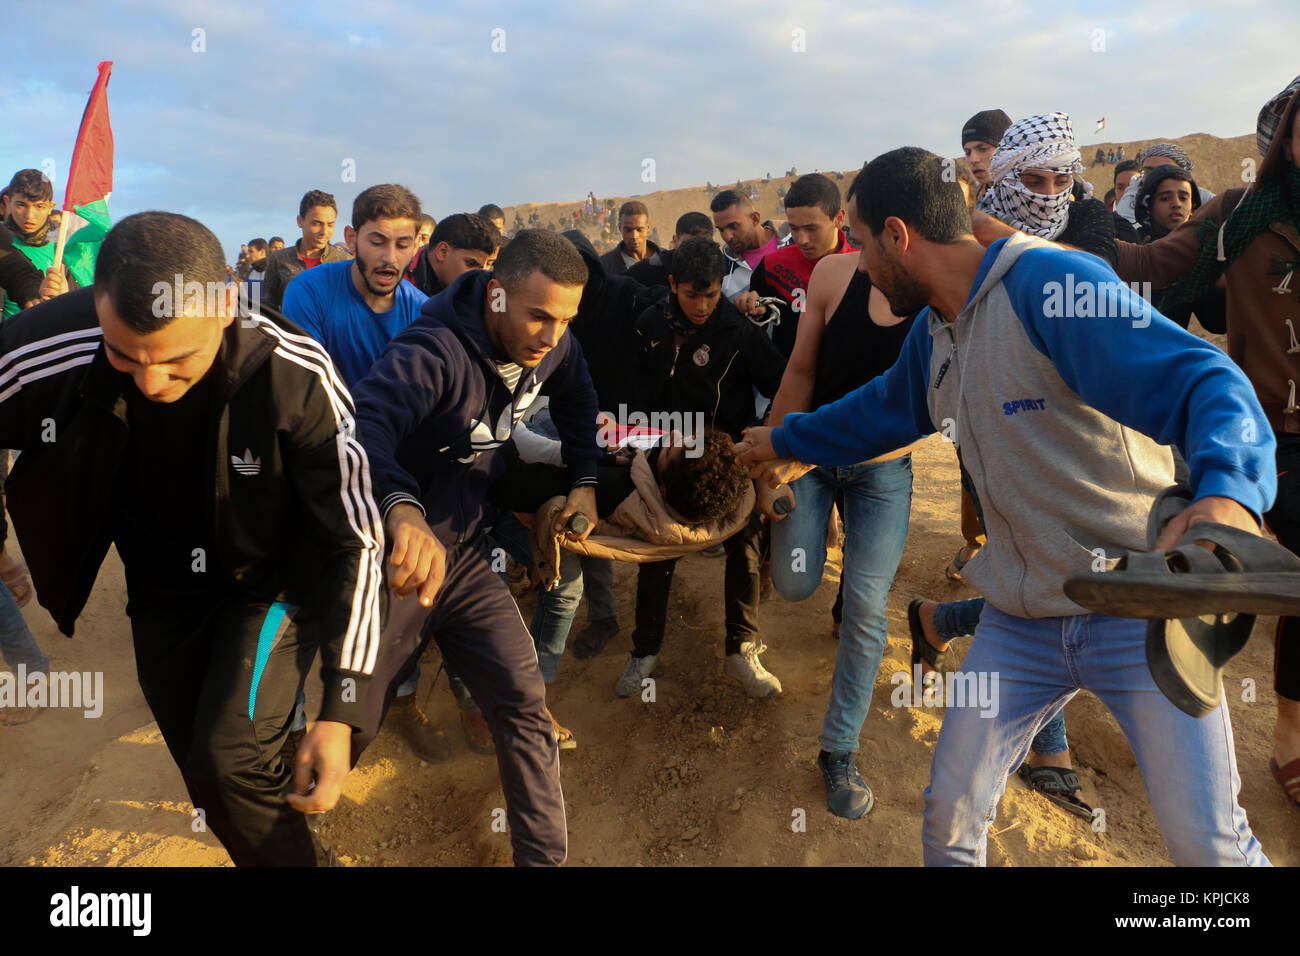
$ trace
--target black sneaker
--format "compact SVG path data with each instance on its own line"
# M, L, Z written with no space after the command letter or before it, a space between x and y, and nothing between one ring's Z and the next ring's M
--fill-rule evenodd
M826 783L828 809L835 815L848 819L858 819L869 813L875 803L873 793L858 772L855 763L855 754L847 751L830 753L823 750L819 754L817 762Z
M578 634L573 643L573 652L576 659L587 659L598 655L603 649L611 638L618 633L620 629L616 619L607 618L592 621Z

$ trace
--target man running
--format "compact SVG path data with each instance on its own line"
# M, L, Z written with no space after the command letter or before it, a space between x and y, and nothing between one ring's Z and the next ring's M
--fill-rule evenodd
M392 183L366 188L354 201L350 225L345 227L345 243L354 258L325 264L297 275L287 286L282 313L326 348L349 390L365 375L391 338L417 318L427 296L410 283L402 281L403 264L410 260L420 216L420 201L406 188ZM423 761L443 760L451 754L444 737L422 712L415 697L419 682L419 666L410 679L399 688L388 721Z
M8 483L8 505L41 602L70 637L110 544L115 544L124 566L138 677L142 690L193 801L237 865L324 865L332 859L303 816L333 808L349 768L349 737L363 727L361 703L380 652L382 531L349 398L323 349L291 327L253 313L237 321L235 294L227 288L222 245L201 223L173 213L149 212L127 217L108 233L99 252L94 285L26 311L0 328L0 446L23 450ZM290 767L281 758L297 695L318 652L325 686L320 715Z
M808 467L803 476L785 475L794 496L794 510L785 518L772 511L769 496L759 493L772 520L772 576L775 589L788 601L805 601L821 586L826 556L827 523L838 500L844 515L844 539L839 642L817 763L826 783L828 809L838 816L856 820L870 811L875 798L856 768L856 756L887 634L886 601L906 543L912 486L910 448L900 453L842 468ZM822 257L809 279L807 306L793 350L768 420L779 426L788 414L811 411L835 401L889 369L897 359L913 320L893 315L884 296L858 268L857 252ZM862 178L860 172L848 195L848 221L854 242L865 242L864 227L853 200Z
M392 548L390 585L400 600L392 611L394 639L385 645L365 707L370 726L377 726L399 683L409 675L431 635L437 639L446 663L466 683L492 731L517 865L558 865L566 858L567 840L557 744L533 641L506 586L480 549L488 488L507 467L501 449L537 396L545 392L560 438L571 490L557 525L561 531L575 512L596 523L597 401L580 347L565 332L579 305L589 270L569 240L543 230L524 230L503 249L493 272L469 271L427 304L424 314L394 338L356 390L362 434L374 465L375 483Z
M1090 689L1110 709L1131 744L1170 855L1178 865L1268 865L1236 798L1240 787L1226 700L1204 719L1189 717L1167 699L1151 677L1145 658L1146 622L1088 614L1062 592L1065 577L1091 568L1096 555L1147 550L1146 528L1154 499L1173 479L1172 457L1164 444L1175 440L1191 464L1195 501L1167 526L1156 547L1168 547L1197 519L1220 522L1255 533L1275 494L1272 439L1249 381L1222 352L1154 312L1095 257L1016 234L985 249L972 235L969 213L940 156L910 146L881 155L868 165L856 200L867 231L861 263L898 315L922 309L893 368L843 399L808 415L788 415L783 427L751 429L737 450L770 471L773 458L844 466L897 448L946 425L957 443L983 508L988 540L966 575L988 600L963 666L969 673L1000 677L994 701L949 706L934 755L922 834L926 864L983 865L988 831L1009 772L1021 762L1033 734L1081 688ZM1120 317L1096 317L1093 310L1055 309L1052 296L1068 278L1074 288L1089 287L1123 299Z

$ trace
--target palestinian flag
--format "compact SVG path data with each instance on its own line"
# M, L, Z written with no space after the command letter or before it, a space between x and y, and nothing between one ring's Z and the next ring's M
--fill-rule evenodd
M1097 121L1095 132L1100 132L1105 129L1106 121L1104 116Z
M111 226L106 200L112 192L114 145L108 110L107 87L113 63L109 60L98 64L98 76L85 109L71 159L62 209L64 218L60 231L60 242L67 235L67 244L93 242L96 248Z

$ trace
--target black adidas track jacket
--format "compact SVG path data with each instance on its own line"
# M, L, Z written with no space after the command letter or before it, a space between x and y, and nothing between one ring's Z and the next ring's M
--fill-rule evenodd
M325 693L320 718L361 726L360 703L377 659L383 612L383 527L372 494L368 460L356 433L352 399L322 346L275 313L235 320L224 332L209 452L212 532L221 563L240 593L258 601L285 600L301 606L318 628ZM0 326L0 448L22 450L6 487L10 513L40 601L68 636L87 600L110 543L114 482L127 442L125 390L136 385L108 363L93 303L93 287L68 293L26 310Z

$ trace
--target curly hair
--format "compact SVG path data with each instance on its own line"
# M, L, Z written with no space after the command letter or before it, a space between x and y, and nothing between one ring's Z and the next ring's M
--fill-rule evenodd
M732 438L722 430L708 429L701 438L703 450L699 456L684 455L667 466L661 474L667 503L690 524L701 524L727 517L738 506L750 481L748 466L738 463L732 450Z

